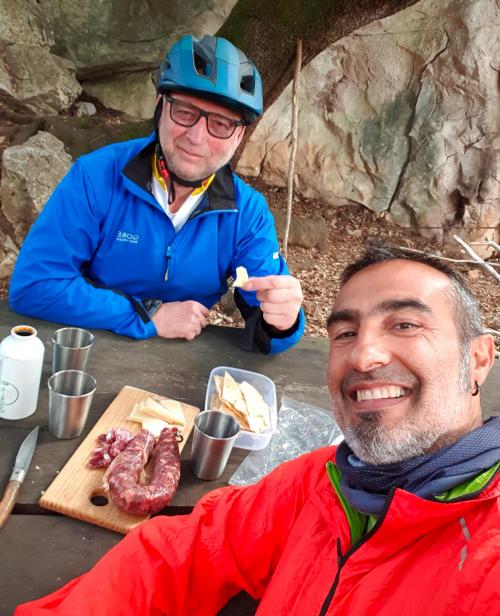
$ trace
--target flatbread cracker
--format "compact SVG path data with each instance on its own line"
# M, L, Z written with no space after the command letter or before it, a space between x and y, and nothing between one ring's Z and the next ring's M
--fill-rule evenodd
M224 374L223 388L221 398L225 402L231 405L236 410L244 415L248 415L247 407L245 401L237 383L227 371Z
M263 432L271 427L270 420L270 409L262 396L258 390L246 381L238 384L229 372L225 371L224 376L218 375L214 376L216 390L212 395L210 402L210 409L217 410L228 413L235 417L243 429L257 433Z
M215 375L214 379L215 383L216 390L219 397L222 396L224 377L220 375Z
M251 429L246 416L238 412L234 407L220 399L220 398L217 394L213 394L211 400L210 406L211 410L216 410L227 413L231 415L236 419L243 429L247 430L251 430Z
M252 427L252 423L257 429L252 428L253 431L257 431L259 432L270 427L269 416L269 408L262 396L250 383L245 381L238 385L243 395L248 411L249 422Z

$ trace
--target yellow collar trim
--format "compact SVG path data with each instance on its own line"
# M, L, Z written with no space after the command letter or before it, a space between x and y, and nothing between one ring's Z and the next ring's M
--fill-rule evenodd
M153 176L159 183L163 189L163 190L167 191L167 186L165 180L158 170L157 159L158 158L155 152L152 157L152 170ZM195 188L190 195L194 196L198 195L204 192L210 185L215 177L215 173L202 182L201 186Z

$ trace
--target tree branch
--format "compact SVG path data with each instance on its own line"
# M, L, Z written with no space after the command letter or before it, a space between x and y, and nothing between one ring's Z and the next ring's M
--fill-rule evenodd
M500 274L497 273L491 265L487 264L467 243L457 236L455 234L453 237L474 260L481 265L482 268L489 273L500 283Z
M406 251L425 255L436 259L454 263L476 265L481 265L478 261L474 260L462 259L455 259L434 254L431 254L424 251L419 250L401 246L398 246ZM494 264L488 264L492 267L500 267L500 264L492 263Z
M297 136L298 130L298 102L299 82L302 59L302 39L297 38L296 60L293 83L292 98L292 125L291 148L288 171L287 194L287 210L284 235L283 244L283 251L285 259L287 258L287 249L292 213L293 191L293 183L295 160L298 140Z

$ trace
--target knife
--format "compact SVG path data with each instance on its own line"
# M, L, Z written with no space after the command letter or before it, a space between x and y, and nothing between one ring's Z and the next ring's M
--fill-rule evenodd
M0 503L0 528L3 526L13 508L20 488L28 471L37 442L39 428L37 425L26 437L21 445L17 454L14 466L2 500Z

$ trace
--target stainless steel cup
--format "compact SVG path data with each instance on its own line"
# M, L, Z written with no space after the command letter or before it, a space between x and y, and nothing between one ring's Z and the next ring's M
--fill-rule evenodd
M63 370L54 374L48 379L49 399L48 431L57 438L65 439L74 438L80 436L84 428L96 386L96 379L85 372L76 370Z
M205 480L214 480L221 476L224 470L232 448L240 430L239 424L231 415L218 411L207 410L198 414L195 420L192 446L191 461L193 472L199 478Z
M67 327L57 330L54 334L52 340L53 344L52 371L53 374L62 370L85 370L88 361L90 350L95 338L92 333L80 328Z

